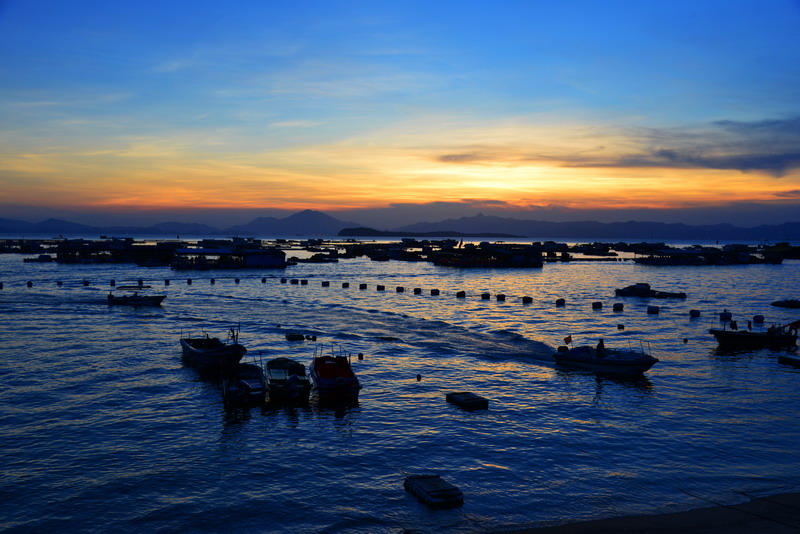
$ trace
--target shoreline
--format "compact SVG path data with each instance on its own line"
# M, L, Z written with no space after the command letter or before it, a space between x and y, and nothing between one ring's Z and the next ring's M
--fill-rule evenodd
M763 497L757 497L739 504L713 506L672 513L600 519L552 526L525 528L515 528L495 531L495 534L613 534L619 533L634 534L662 534L676 532L683 534L731 534L764 533L788 534L800 532L800 493L784 493Z

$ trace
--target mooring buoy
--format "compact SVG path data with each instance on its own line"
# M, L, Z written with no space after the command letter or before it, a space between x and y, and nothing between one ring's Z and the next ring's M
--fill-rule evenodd
M416 295L418 295L422 293L422 289L418 287L413 289L413 293Z
M343 288L349 288L350 284L347 282L343 282L341 286Z
M431 295L434 296L441 294L439 289L431 289L430 292Z
M466 298L466 292L464 291L459 291L456 293L456 297L459 298Z
M660 312L660 307L658 306L648 306L647 309L647 314L659 314Z
M561 307L565 306L565 299L563 298L558 298L556 301L556 305L557 307Z
M497 294L496 296L496 300L499 301L505 301L506 297L506 295L504 294Z
M522 303L525 304L530 304L533 302L533 298L529 296L523 296L522 299Z
M618 312L622 312L624 309L624 304L622 303L614 303L612 307L613 311Z
M602 309L603 305L603 303L599 301L597 301L592 303L592 309Z

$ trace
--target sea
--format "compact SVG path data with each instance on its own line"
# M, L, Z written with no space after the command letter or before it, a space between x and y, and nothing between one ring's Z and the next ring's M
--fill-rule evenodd
M361 257L323 264L301 263L279 270L193 272L115 264L79 265L24 263L22 255L0 254L0 528L1 532L304 533L485 533L611 517L663 513L742 502L752 497L800 490L800 370L777 360L784 350L721 351L708 328L720 327L719 313L728 310L742 327L757 314L766 317L763 327L800 320L800 311L770 306L774 300L800 297L800 260L776 265L653 267L620 260L549 263L537 269L453 269L424 262L374 261ZM311 400L308 406L272 406L226 409L219 384L181 363L180 337L205 334L224 338L231 327L240 329L240 341L254 358L290 357L308 365L319 344L344 347L363 386L357 406L330 407ZM623 379L558 368L552 355L568 335L575 346L604 340L607 347L645 349L661 360L641 378ZM432 510L403 488L406 475L436 473L463 491L464 506ZM167 297L161 307L107 306L110 284L139 284ZM615 297L614 290L640 281L662 291L686 292L686 300ZM468 391L489 399L488 410L466 411L446 401L446 393ZM303 333L309 340L287 342L287 332Z

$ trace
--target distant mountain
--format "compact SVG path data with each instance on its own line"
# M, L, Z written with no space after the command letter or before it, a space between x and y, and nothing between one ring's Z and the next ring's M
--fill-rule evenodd
M271 217L260 217L244 225L230 227L224 232L234 235L257 235L261 236L282 235L286 236L303 235L337 235L342 228L360 226L359 223L342 221L321 212L312 210L305 210L282 219Z
M703 240L768 240L773 242L784 240L795 240L800 233L800 222L786 223L779 225L766 225L753 228L742 228L727 224L692 226L679 223L666 223L633 221L610 223L602 223L594 221L554 222L508 218L479 214L475 216L445 220L433 223L423 222L395 229L394 232L419 233L428 233L457 232L469 235L480 233L514 234L529 237L552 238L605 239L636 239L659 240L680 239Z
M519 238L524 236L510 234L488 233L472 233L468 234L452 231L428 232L414 232L388 231L378 230L366 227L358 227L354 228L344 228L338 234L338 236L345 237L397 237L420 238L438 238L445 237L449 238L462 237L512 238Z

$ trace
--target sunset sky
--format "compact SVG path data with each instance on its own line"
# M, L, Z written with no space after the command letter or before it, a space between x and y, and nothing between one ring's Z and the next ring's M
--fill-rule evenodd
M0 0L0 217L41 219L43 214L152 214L160 219L177 208L212 208L227 215L289 213L310 207L338 217L384 226L479 213L554 220L595 216L609 220L679 220L691 213L736 223L800 221L800 2L788 0L473 1L162 1Z

